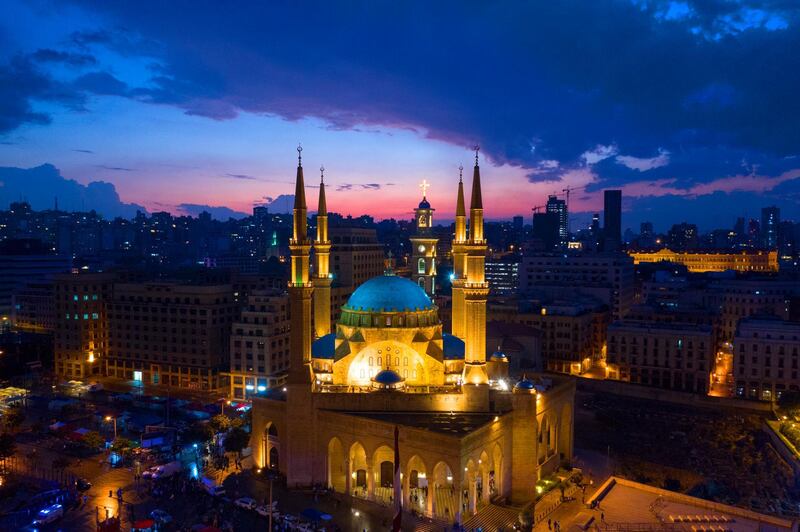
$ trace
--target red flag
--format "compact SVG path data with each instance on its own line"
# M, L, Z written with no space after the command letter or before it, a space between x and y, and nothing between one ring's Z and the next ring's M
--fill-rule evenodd
M399 430L398 426L395 426L394 433L394 477L393 486L394 490L395 514L393 521L392 530L394 532L399 532L401 529L402 505L402 492L400 468L399 437Z

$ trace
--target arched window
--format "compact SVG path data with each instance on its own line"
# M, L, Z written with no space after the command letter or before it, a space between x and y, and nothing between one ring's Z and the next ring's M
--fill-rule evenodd
M373 366L374 365L374 361L373 357L369 357L369 366ZM379 363L380 365L380 362Z
M426 263L424 258L419 258L418 261L418 274L422 274L426 273Z
M382 368L382 357L380 356L378 356L377 361L378 366L381 366Z

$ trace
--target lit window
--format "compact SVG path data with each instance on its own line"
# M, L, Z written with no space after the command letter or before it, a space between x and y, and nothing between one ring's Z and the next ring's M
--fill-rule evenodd
M421 257L418 261L418 272L419 274L423 274L426 272L426 268L425 259Z

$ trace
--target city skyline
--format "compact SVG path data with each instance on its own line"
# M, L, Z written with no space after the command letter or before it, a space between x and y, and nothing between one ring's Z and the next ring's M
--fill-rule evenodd
M663 229L680 220L697 224L702 230L731 226L737 217L757 218L761 207L778 205L785 219L797 219L800 166L792 95L799 85L790 52L797 39L798 10L770 3L735 2L705 6L690 2L620 2L553 8L540 5L520 6L514 18L492 6L427 6L425 17L379 8L360 11L341 6L244 7L224 12L202 5L187 9L179 4L134 9L82 1L55 7L47 3L11 2L0 28L2 79L15 80L0 104L0 198L6 203L34 193L25 188L34 173L49 173L45 182L65 187L62 208L129 211L139 205L149 210L195 215L206 206L218 217L250 212L254 203L291 204L294 146L302 141L308 185L315 185L317 168L325 164L332 212L408 220L420 195L417 183L428 179L437 220L451 220L456 203L449 191L458 178L458 166L471 167L470 145L480 144L486 198L493 206L486 219L530 218L532 208L545 204L548 195L571 187L570 213L602 212L602 189L622 189L624 229L647 219ZM291 32L280 20L303 20L303 32ZM396 202L377 202L379 190L390 190ZM366 21L351 33L343 29L358 18ZM628 56L607 53L622 45ZM430 20L449 20L432 31Z

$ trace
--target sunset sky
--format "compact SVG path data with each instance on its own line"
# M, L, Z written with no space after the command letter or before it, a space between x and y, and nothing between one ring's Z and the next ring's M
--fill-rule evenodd
M406 219L420 196L419 181L432 182L429 197L440 218L453 217L459 163L471 177L472 145L480 144L486 215L490 220L526 215L550 193L572 186L571 211L589 213L602 209L602 188L621 188L625 197L623 226L637 228L641 220L652 220L660 231L684 219L707 229L732 226L737 216L758 217L761 206L779 205L784 219L800 218L800 3L781 1L564 0L541 2L324 2L82 1L62 2L5 0L0 13L0 208L21 197L49 199L56 188L62 208L94 207L110 216L129 213L124 203L181 214L218 206L242 213L292 193L297 144L302 141L307 183L314 184L324 163L330 211ZM61 178L78 182L60 187Z

